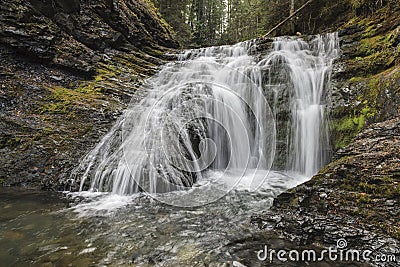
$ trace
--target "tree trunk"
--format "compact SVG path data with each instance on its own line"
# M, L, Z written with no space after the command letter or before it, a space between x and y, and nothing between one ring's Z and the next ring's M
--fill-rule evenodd
M294 34L295 32L295 22L293 17L295 12L295 0L291 0L290 7L290 12L289 16L292 17L291 20L290 24L290 28L291 34Z
M274 31L283 25L294 16L297 14L312 2L314 0L310 0L307 2L293 13L292 15L288 17L278 24L263 36L263 38L267 37L269 35Z

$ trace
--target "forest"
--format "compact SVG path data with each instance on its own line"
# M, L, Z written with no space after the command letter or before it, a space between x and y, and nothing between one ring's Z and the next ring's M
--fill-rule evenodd
M341 0L337 1L317 0L313 1L303 0L226 0L222 1L218 0L152 0L164 19L171 25L175 32L177 40L185 47L196 47L212 45L230 44L261 37L280 22L289 17L305 4L309 3L310 7L294 16L286 23L273 32L274 36L283 35L308 34L320 33L322 29L334 23L342 23L348 19L350 11L360 15L370 13L382 6L386 2L395 0L376 1L358 0Z

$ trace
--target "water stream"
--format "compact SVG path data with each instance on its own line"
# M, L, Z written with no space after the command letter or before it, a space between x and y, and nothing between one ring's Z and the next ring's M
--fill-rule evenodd
M125 264L171 266L215 266L242 260L229 252L229 244L251 237L258 230L249 224L250 215L268 209L278 194L311 178L329 160L329 139L325 115L332 63L338 52L337 34L329 34L306 41L296 38L278 38L273 42L271 51L262 56L250 55L256 45L252 41L230 46L214 47L182 52L178 61L165 65L156 76L149 78L144 87L146 95L139 103L132 103L112 129L84 159L71 176L81 182L81 192L65 193L65 199L47 196L49 201L37 202L35 193L28 192L24 201L34 204L32 210L22 208L26 203L17 203L18 191L0 195L0 256L7 266L22 266L29 262L34 265L79 266L119 266ZM280 169L270 170L278 156L283 154L286 164ZM285 151L276 153L277 140L286 140ZM283 102L288 114L283 122L278 114ZM285 102L278 101L281 95L286 95ZM284 79L274 79L276 75L283 75ZM283 82L287 91L282 94ZM276 125L285 125L285 131ZM254 252L263 248L255 247Z

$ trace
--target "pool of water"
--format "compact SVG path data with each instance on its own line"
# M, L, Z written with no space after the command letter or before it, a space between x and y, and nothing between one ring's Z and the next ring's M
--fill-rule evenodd
M247 237L259 231L255 226L250 224L250 216L267 209L271 206L274 197L283 191L307 180L305 177L277 172L271 172L261 187L254 191L246 190L246 180L242 181L231 190L216 200L208 204L190 208L168 204L171 198L171 194L152 196L141 194L129 196L121 196L104 193L91 193L87 192L77 193L54 193L12 188L0 188L0 252L1 266L152 266L225 266L234 263L238 266L240 260L227 249L230 244ZM199 193L194 197L203 198L212 197L218 189L211 186L201 186ZM179 198L179 192L173 194L173 200ZM248 255L253 257L259 248L255 246L254 255ZM190 200L183 198L183 203Z

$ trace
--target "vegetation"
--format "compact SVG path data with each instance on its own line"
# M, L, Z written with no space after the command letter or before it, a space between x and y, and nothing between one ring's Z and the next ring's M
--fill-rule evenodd
M152 0L161 14L173 28L177 34L178 41L185 47L204 46L233 43L260 37L304 4L307 0L232 0L221 1L217 0ZM396 2L392 0L384 0L380 1L370 0L341 0L337 1L321 0L312 2L310 6L303 10L274 32L275 35L293 35L297 33L310 34L315 34L330 28L336 28L355 16L368 14L385 5Z
M200 46L222 44L232 43L257 37L265 33L269 22L266 14L274 12L270 6L288 7L287 3L282 4L277 1L253 0L229 0L225 1L215 0L153 0L158 8L161 14L174 29L177 34L177 38L183 46Z
M342 148L348 145L354 138L359 133L369 124L386 120L395 116L398 111L398 103L397 98L392 98L400 91L400 55L399 51L400 47L399 41L400 25L400 19L398 15L399 6L389 3L378 10L374 10L371 5L364 1L365 6L364 12L373 12L366 16L359 16L352 19L343 26L344 29L350 29L354 32L344 37L343 42L349 45L342 47L344 54L348 53L352 56L345 60L346 70L343 74L344 85L341 86L350 89L354 94L352 101L353 105L338 107L332 112L331 129L334 144L336 149ZM379 1L377 8L382 4Z

